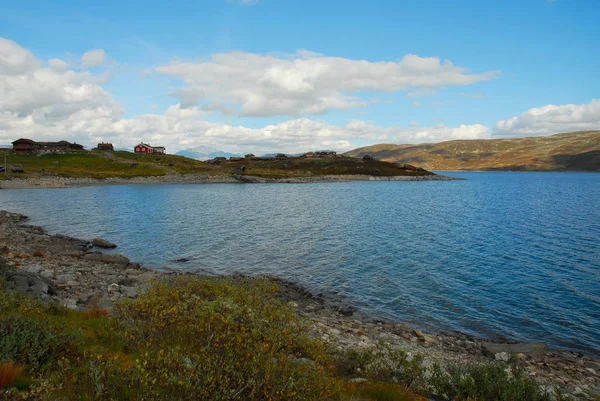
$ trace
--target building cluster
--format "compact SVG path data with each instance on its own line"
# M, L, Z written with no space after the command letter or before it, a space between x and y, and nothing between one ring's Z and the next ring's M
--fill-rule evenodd
M13 150L14 152L20 154L35 154L39 155L51 153L67 153L71 151L83 150L83 145L66 141L50 142L38 142L24 137L12 142Z
M84 146L76 143L72 143L64 140L56 142L40 142L25 138L20 138L12 143L12 148L15 153L20 154L32 154L39 155L48 154L67 153L73 151L79 151L84 150ZM140 143L134 147L135 153L148 154L157 154L159 155L166 154L166 148L162 146L153 146L144 143ZM100 142L95 149L102 151L114 151L114 147L112 143Z

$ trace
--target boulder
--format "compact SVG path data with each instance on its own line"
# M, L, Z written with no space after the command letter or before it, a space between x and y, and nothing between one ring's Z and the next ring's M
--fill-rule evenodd
M482 346L484 354L491 357L495 358L496 354L506 353L511 354L522 354L538 358L544 356L545 352L545 345L542 343L527 344L523 343L510 344L506 343L483 343Z
M117 247L118 246L106 240L99 238L94 238L92 241L92 245L95 247L107 249L112 249Z
M26 272L36 274L40 272L43 268L41 265L27 265L21 267L21 270Z
M92 253L84 255L84 259L103 262L106 263L110 263L122 265L127 266L130 262L129 258L119 254L98 254Z
M40 298L48 294L49 288L48 284L43 281L39 279L35 279L33 284L30 288L31 293L36 297Z

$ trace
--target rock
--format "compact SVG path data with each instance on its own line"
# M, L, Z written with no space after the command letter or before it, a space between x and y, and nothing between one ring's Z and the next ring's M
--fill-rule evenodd
M517 354L519 353L533 357L540 358L544 356L545 352L545 345L541 343L534 344L516 343L518 344L495 343L483 343L482 345L484 354L490 356L495 356L496 354L505 352L509 354Z
M103 297L105 296L101 297L98 303L98 307L109 310L112 310L114 307L114 303L107 297Z
M42 258L46 256L45 253L39 250L33 252L33 256L36 257Z
M21 268L21 270L26 272L36 274L40 272L43 268L42 266L38 265L26 265Z
M59 302L64 306L69 309L77 309L77 300L75 299L70 298L68 299L64 299Z
M72 280L68 281L66 283L67 286L74 287L79 286L80 284L79 282Z
M117 247L118 246L106 240L99 238L94 238L92 241L92 245L95 247L107 249L113 249Z
M45 270L40 272L40 276L46 279L52 279L54 277L54 273L52 271L48 270Z
M414 333L421 341L424 341L425 339L425 335L422 333L423 332L417 329L416 330L415 328Z
M183 263L187 262L191 259L187 258L179 258L175 260L176 262Z
M360 377L356 377L358 378L353 378L348 381L351 383L358 384L363 383L368 381L368 379Z
M124 297L132 298L136 298L138 295L138 289L134 287L122 287L120 288L121 292L126 296Z
M500 361L508 361L510 358L510 354L506 352L499 352L501 353L497 353L494 355L494 359Z
M119 284L121 286L133 286L137 281L137 280L132 278L126 277L127 278L118 279L120 280L116 283Z
M30 290L34 296L41 298L42 297L48 293L49 287L45 282L39 279L38 279L34 281L34 283L30 288Z
M13 276L11 281L14 283L15 290L16 289L20 291L25 292L28 290L29 286L29 279L27 276L23 275L16 275L14 276Z
M354 307L349 305L348 306L344 306L339 308L338 311L341 314L345 316L352 316L357 310L358 309Z
M57 276L56 280L58 284L64 284L70 281L75 281L77 278L78 277L74 274L62 274Z
M95 293L91 292L93 293L88 293L79 295L78 299L79 303L89 305L90 301L95 294Z
M111 292L115 292L119 291L119 285L115 283L108 285L108 291Z
M298 308L298 304L296 302L292 301L288 302L288 305L293 308Z
M127 266L130 262L129 258L119 254L97 254L91 253L93 254L85 254L84 259L98 261L106 263L110 263Z
M8 254L10 253L10 249L6 246L2 246L1 248L0 246L0 254Z

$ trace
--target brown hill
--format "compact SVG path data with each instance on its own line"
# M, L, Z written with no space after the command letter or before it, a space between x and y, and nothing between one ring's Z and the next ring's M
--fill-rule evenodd
M559 134L543 137L477 140L457 140L431 144L407 145L382 144L359 148L346 153L347 156L358 157L369 155L375 159L402 164L407 163L416 165L429 170L507 170L530 171L600 171L600 131L583 131Z

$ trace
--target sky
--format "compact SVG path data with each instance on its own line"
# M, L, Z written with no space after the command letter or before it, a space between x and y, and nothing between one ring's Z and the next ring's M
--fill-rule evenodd
M90 2L60 1L0 1L0 145L23 137L41 141L68 139L91 147L100 142L112 142L115 146L129 148L142 141L155 146L165 146L170 154L182 149L215 149L237 153L299 152L328 149L342 151L377 143L419 143L451 140L552 135L561 132L600 129L600 0L514 0L494 1L306 0L113 1Z

